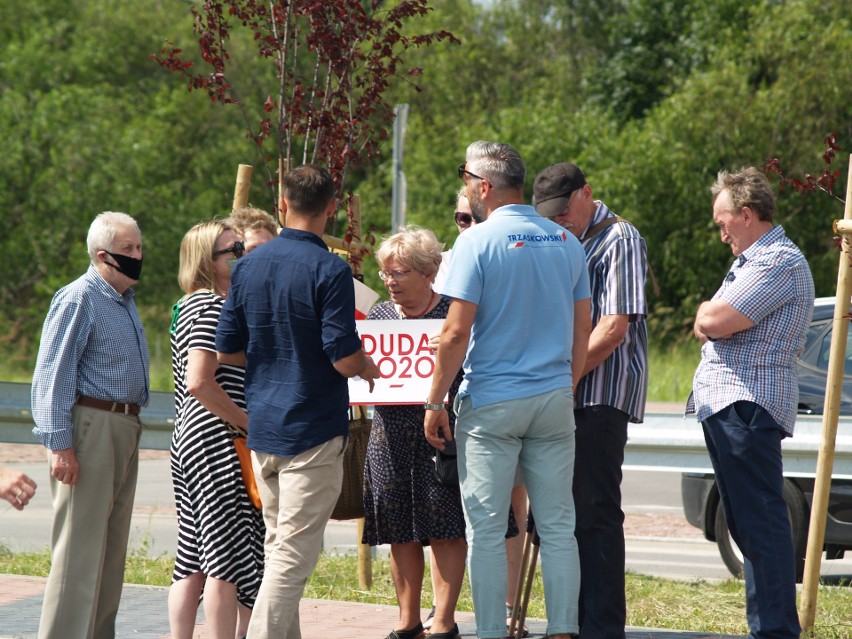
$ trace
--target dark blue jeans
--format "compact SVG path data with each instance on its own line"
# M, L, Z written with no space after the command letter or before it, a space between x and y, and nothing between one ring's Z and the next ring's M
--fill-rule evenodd
M624 516L621 505L622 466L627 435L628 414L608 406L590 406L574 411L576 427L576 449L573 490L576 513L575 535L579 550L581 579L579 609L580 639L625 639L625 546L623 526Z
M783 485L781 441L785 433L763 408L752 402L738 401L713 415L703 422L703 428L729 530L744 556L744 573L746 585L746 611L751 639L798 639L801 631L796 608L795 569L791 529L786 503L783 498Z

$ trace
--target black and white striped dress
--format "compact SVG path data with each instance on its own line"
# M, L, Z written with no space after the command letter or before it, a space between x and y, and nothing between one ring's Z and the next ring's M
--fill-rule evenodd
M208 411L186 390L188 351L195 349L215 352L215 332L224 299L208 291L199 291L181 300L171 340L176 409L176 421L171 444L171 466L179 530L173 582L197 572L236 584L239 603L249 607L253 606L262 579L264 526L261 512L252 506L242 480L239 461L233 445L233 435L220 419ZM244 369L222 365L217 369L216 380L236 403L244 408Z

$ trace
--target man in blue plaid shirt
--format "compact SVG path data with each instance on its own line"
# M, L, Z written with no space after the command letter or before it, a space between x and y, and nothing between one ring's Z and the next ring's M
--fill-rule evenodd
M126 213L106 212L97 216L89 228L87 243L91 263L86 273L55 293L45 320L32 386L32 414L36 425L34 433L48 450L51 492L54 509L51 568L45 588L38 639L113 639L123 582L124 568L138 468L138 448L142 425L138 414L149 398L149 356L145 333L136 308L132 286L139 281L142 264L142 239L136 221Z
M798 398L796 364L813 311L814 285L805 256L786 236L781 226L774 226L775 200L768 179L754 167L735 173L720 172L713 188L713 218L720 230L721 241L730 245L736 259L714 298L699 305L693 333L703 343L701 360L693 381L693 402L703 428L729 530L743 553L747 603L747 617L751 639L798 639L801 631L796 610L795 571L791 530L783 494L781 439L793 434Z

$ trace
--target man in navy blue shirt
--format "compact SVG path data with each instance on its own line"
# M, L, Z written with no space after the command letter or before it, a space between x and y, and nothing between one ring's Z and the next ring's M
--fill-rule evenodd
M373 360L364 353L355 325L355 300L351 269L345 261L330 252L321 237L327 220L338 208L331 174L325 169L307 164L287 173L282 185L286 223L279 237L259 247L235 266L230 291L221 314L216 341L220 362L246 366L245 386L249 420L248 446L252 451L267 531L265 572L247 633L252 639L269 637L295 639L300 637L298 608L305 584L319 557L323 533L341 489L343 452L348 431L348 378L358 376L372 384L380 374Z

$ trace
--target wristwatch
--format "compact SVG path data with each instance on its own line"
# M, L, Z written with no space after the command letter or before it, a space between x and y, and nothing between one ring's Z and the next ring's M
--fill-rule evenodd
M446 410L445 404L441 403L429 403L428 398L423 405L424 410L430 410L437 411Z

